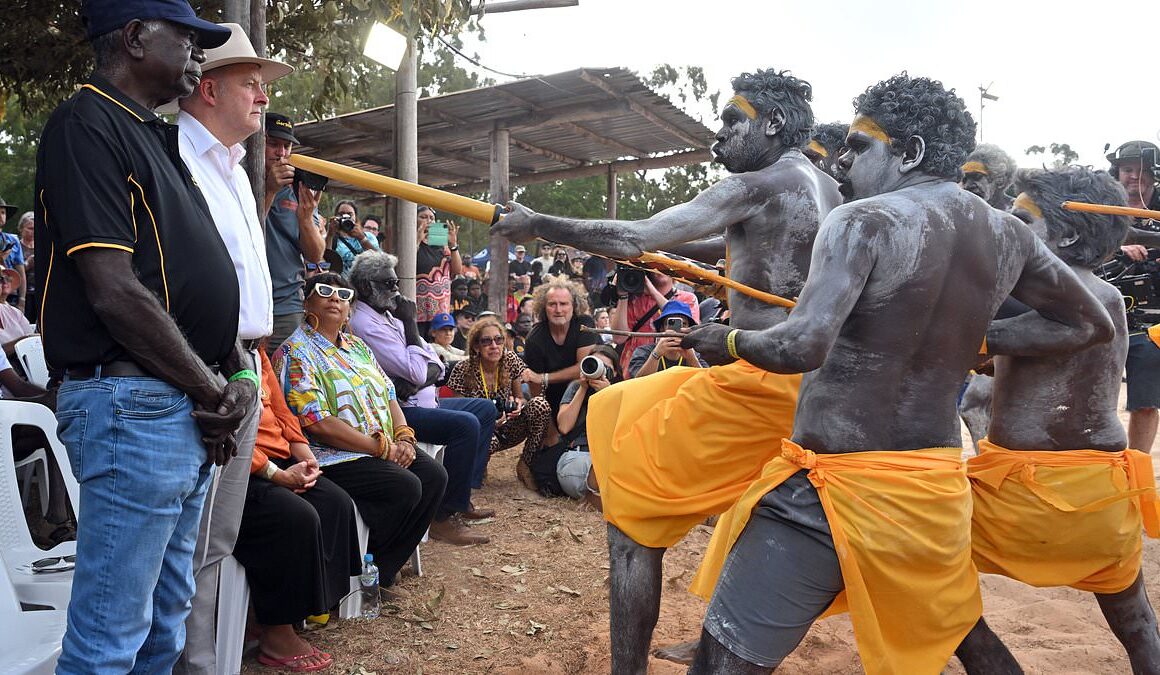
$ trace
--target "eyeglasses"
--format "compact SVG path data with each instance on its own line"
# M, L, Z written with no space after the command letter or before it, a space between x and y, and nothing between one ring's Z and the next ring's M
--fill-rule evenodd
M322 298L329 298L337 294L338 299L345 302L350 302L354 296L354 292L352 289L337 287L323 283L319 283L314 286L311 294L316 294Z
M34 573L41 573L63 571L68 571L75 567L76 555L68 555L61 557L53 557L40 559L31 563L31 568Z
M328 271L332 265L328 262L323 261L318 263L307 262L305 266L308 271Z
M377 283L381 285L385 288L389 290L398 290L400 283L398 278L388 278L386 279L377 280L376 284Z
M493 345L498 346L504 344L505 338L502 336L495 336L493 337L484 337L478 338L477 342L479 346L484 347Z

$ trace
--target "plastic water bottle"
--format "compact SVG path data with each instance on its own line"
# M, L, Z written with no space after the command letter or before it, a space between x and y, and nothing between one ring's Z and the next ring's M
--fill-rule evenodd
M377 619L380 615L379 570L373 562L373 556L369 553L364 556L364 563L360 579L362 615L363 619Z

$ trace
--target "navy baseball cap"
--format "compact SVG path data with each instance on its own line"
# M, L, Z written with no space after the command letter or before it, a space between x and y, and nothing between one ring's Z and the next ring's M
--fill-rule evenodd
M688 320L690 325L697 325L689 306L680 300L672 299L667 302L662 309L658 318L653 321L654 329L658 332L663 332L663 328L664 320L670 317L677 316L681 316Z
M287 116L282 114L271 112L267 112L265 116L266 128L266 132L267 136L285 140L296 145L301 145L300 141L293 135L294 125L291 119Z
M89 40L121 28L134 19L144 20L163 19L192 29L198 33L198 46L205 50L220 47L229 39L231 32L229 28L199 18L186 0L83 0L81 8L81 17Z
M455 327L456 323L450 314L446 313L439 313L432 318L430 330L437 330L449 327Z

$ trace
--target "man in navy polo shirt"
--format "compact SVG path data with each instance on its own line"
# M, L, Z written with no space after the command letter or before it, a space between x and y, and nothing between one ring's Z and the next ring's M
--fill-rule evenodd
M190 93L199 80L204 48L220 46L229 36L229 30L198 19L185 0L86 0L80 12L96 57L96 70L87 84L54 111L44 130L37 158L36 213L37 266L44 299L39 320L48 364L67 373L58 397L59 435L66 446L81 490L76 566L58 673L170 672L184 644L184 621L193 591L192 558L211 464L225 464L235 449L234 432L256 398L256 375L246 365L238 339L239 289L231 260L198 187L178 154L178 130L151 112L159 104ZM218 371L232 381L220 385Z

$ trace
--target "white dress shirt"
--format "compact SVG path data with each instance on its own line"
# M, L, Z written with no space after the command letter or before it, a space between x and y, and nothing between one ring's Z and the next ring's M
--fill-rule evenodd
M228 149L196 119L183 110L178 116L180 154L200 188L213 216L216 227L231 256L238 279L240 294L239 338L245 340L261 338L271 334L273 327L273 308L271 280L265 253L264 235L248 177L240 163L246 152L240 143Z

